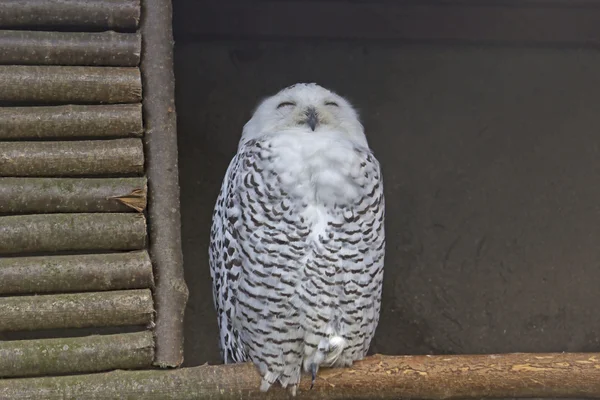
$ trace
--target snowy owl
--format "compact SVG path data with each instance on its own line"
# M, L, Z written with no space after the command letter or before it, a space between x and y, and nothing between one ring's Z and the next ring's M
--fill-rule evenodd
M313 385L319 367L345 367L365 356L379 321L385 248L384 225L384 196L380 165L369 148L362 124L350 103L338 95L316 84L296 84L263 101L244 127L238 149L228 168L214 209L209 252L214 302L218 317L221 353L225 363L252 361L257 365L262 377L260 389L265 392L276 380L295 394L302 370L312 374Z

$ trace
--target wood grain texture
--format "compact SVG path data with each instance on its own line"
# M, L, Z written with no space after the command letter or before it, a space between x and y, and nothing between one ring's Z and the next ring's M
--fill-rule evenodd
M0 295L15 294L25 294L56 293L154 288L151 259L146 251L132 251L134 252L116 253L26 257L0 257Z
M144 154L142 140L134 138L126 139L68 141L28 141L0 142L0 176L11 177L49 177L127 175L135 174L140 176L144 171Z
M63 104L70 103L136 103L141 101L142 93L139 69L130 67L98 67L76 66L55 66L1 65L0 70L0 101L13 104L28 103Z
M82 30L109 30L133 31L137 28L140 17L140 0L46 0L42 1L36 0L1 0L0 5L0 28L34 28L38 29L47 28L78 28Z
M154 349L154 340L150 331L132 333L68 338L8 341L0 341L0 378L97 372L118 369L136 369L150 367L153 359Z
M142 109L141 104L119 104L117 105L73 105L42 107L0 107L0 140L63 138L94 138L133 137L141 137L143 133Z
M0 213L65 213L82 212L86 213L97 212L141 212L145 209L147 192L147 182L145 177L135 178L38 178L33 177L17 178L0 178ZM135 203L125 203L119 199L129 197L137 199Z
M92 66L113 66L134 67L138 65L140 59L141 45L141 36L136 33L117 33L113 31L98 33L37 31L0 30L0 64L39 65L69 65Z
M177 137L175 103L174 99L173 42L171 21L172 9L171 0L143 0L142 5L144 18L141 23L141 30L143 42L141 67L144 89L143 107L146 132L144 137L149 185L148 211L150 252L155 268L156 283L155 298L157 311L155 332L156 338L156 354L155 365L162 367L178 367L183 361L183 319L188 296L188 291L184 278L181 233Z
M145 249L146 241L146 226L144 214L118 213L76 213L74 214L47 214L13 215L0 217L0 254L45 253L67 251L106 251L137 250Z
M152 295L149 289L63 294L27 296L0 297L0 332L4 332L95 327L107 327L148 325L152 323L154 313Z
M372 356L345 369L321 369L313 390L309 390L311 377L305 376L299 388L297 399L396 399L400 398L433 399L527 398L572 398L577 397L600 398L600 353L563 353L559 354L522 354L455 356ZM21 399L41 398L63 400L84 398L92 400L109 398L134 400L139 399L183 400L192 399L253 399L270 400L291 398L288 393L276 384L266 393L259 392L260 378L255 366L246 363L221 366L203 366L166 371L117 371L100 374L15 380L0 380L0 398Z

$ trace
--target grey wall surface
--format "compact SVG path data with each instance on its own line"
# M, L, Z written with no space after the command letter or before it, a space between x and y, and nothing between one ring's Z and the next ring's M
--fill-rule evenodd
M207 252L211 213L226 168L235 151L242 128L259 99L297 81L315 81L350 99L361 113L370 143L383 166L387 201L387 252L382 316L371 351L389 354L483 353L521 351L600 351L600 319L596 308L599 300L600 260L600 53L589 50L483 47L444 47L391 44L328 42L322 43L233 41L176 44L176 65L184 250L186 277L191 293L186 315L186 365L219 362L216 319L213 307Z

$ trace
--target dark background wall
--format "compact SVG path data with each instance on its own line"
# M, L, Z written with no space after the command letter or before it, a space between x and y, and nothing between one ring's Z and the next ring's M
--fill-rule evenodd
M186 277L191 293L186 315L186 365L220 362L207 256L207 246L212 208L228 163L235 152L242 128L260 99L298 81L315 81L349 98L360 111L370 143L383 166L387 203L387 253L382 317L371 351L389 354L480 353L522 351L600 351L600 320L596 311L600 273L600 142L598 128L600 124L600 53L593 49L512 45L412 44L400 41L326 40L195 39L179 34L176 46L177 109L178 113L184 249Z

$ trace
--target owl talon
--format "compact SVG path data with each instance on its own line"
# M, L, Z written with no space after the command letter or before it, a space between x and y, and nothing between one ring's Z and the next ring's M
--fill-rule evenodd
M312 365L311 363L311 373L312 377L310 389L312 390L313 389L316 378L317 372L317 366L314 362Z

